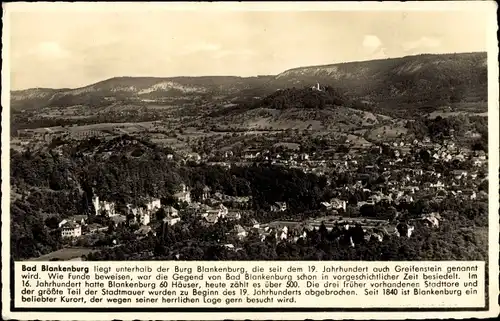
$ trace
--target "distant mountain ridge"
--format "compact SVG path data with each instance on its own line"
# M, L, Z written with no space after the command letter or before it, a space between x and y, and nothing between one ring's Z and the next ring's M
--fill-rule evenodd
M357 62L351 62L339 64L296 68L288 70L276 76L267 86L287 88L294 86L300 86L318 82L324 85L332 86L349 97L380 105L385 105L389 108L403 107L434 108L439 106L463 102L487 102L487 53L462 53L460 54L428 54L398 58Z
M177 77L158 78L154 77L116 77L77 89L47 89L37 88L11 92L11 105L14 110L51 106L62 106L81 105L98 106L110 100L134 98L135 99L158 99L164 97L190 97L198 95L249 96L267 96L278 89L311 86L319 82L322 86L329 86L351 98L371 104L380 105L380 109L434 108L444 105L465 102L487 102L487 56L485 52L473 53L441 54L426 54L397 58L293 68L274 76L245 77L227 76Z
M161 97L208 94L233 94L241 90L249 89L253 86L259 86L270 80L272 76L245 77L229 76L203 76L199 77L116 77L83 87L72 89L46 89L36 88L11 92L11 108L16 109L30 109L38 107L55 106L67 106L84 104L92 106L106 103L110 99L124 99L128 98L149 99L157 99Z

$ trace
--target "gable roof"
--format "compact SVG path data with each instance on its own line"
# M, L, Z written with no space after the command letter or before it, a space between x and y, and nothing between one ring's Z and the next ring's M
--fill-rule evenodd
M88 218L87 215L74 215L67 218L68 221L71 221L69 220L80 222L82 220L86 220Z
M239 234L240 233L244 233L247 231L240 225L235 225L233 230Z
M77 223L70 221L67 222L62 225L63 230L64 229L76 229L80 227L81 226Z

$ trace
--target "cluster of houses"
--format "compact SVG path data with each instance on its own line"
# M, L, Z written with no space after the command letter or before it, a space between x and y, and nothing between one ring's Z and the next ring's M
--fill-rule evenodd
M330 184L329 173L349 172L352 178L352 183L347 183L333 189L335 197L321 203L322 209L330 215L317 219L311 219L301 222L278 221L265 224L260 224L253 219L249 227L238 224L243 212L252 206L252 197L237 197L214 193L207 187L203 188L201 198L193 201L190 188L182 184L178 192L173 195L178 202L183 204L181 211L195 216L205 225L215 224L222 219L237 221L232 233L241 239L245 239L250 231L256 231L263 241L267 236L272 236L279 240L294 242L307 237L306 231L326 226L329 230L341 226L348 235L357 228L362 230L364 239L382 241L386 235L396 235L400 237L410 237L416 227L423 224L433 228L438 228L442 219L439 213L428 213L404 223L396 222L397 215L389 220L343 217L337 213L346 213L348 206L353 206L359 210L366 205L411 203L417 200L429 200L438 202L451 197L470 200L488 200L488 194L477 187L487 178L484 174L488 159L484 152L466 150L456 147L452 141L446 141L441 145L431 143L427 138L422 141L396 142L388 146L393 153L384 157L376 164L366 164L362 153L338 153L315 155L292 153L285 159L278 154L269 154L255 150L248 150L241 160L265 161L279 165L300 168L307 172L325 175ZM151 231L151 222L154 214L161 208L166 212L163 221L166 225L174 225L181 221L178 209L171 206L162 206L159 199L150 199L141 206L127 205L127 213L117 213L115 206L112 202L101 201L96 195L93 200L96 215L106 215L117 224L126 221L128 216L133 216L135 222L141 226L137 233L143 235ZM81 227L86 221L80 217L72 217L60 223L62 237L78 237L82 235ZM444 164L454 162L454 170L444 171L424 166L422 160L415 157L415 151L419 149L428 151L432 162ZM275 212L286 212L288 208L286 202L276 202L270 206L269 210ZM186 159L199 162L204 159L195 155L187 155ZM353 194L363 196L354 204L348 201ZM375 177L380 179L368 186L366 182ZM350 244L355 247L356 237L349 237ZM373 152L382 154L382 147L377 147ZM226 157L234 157L233 152L226 152ZM467 161L469 166L460 166Z
M481 191L477 188L487 177L481 177L480 172L487 165L487 158L485 153L481 151L474 152L457 148L452 141L430 148L429 139L422 142L415 141L410 144L402 142L392 144L395 159L386 159L378 165L367 165L361 168L357 160L348 154L343 155L338 163L346 169L350 169L356 179L378 176L384 177L383 183L367 188L360 179L351 184L346 184L335 189L339 197L320 203L324 210L333 213L345 211L348 203L345 199L354 192L359 191L368 197L354 205L359 209L365 205L375 205L381 202L386 202L390 204L411 203L421 199L441 202L445 197L453 197L468 200L488 200L488 195L485 191ZM399 213L389 220L383 220L363 218L348 218L341 216L324 217L319 219L313 219L302 222L278 221L246 228L258 231L262 240L271 235L278 240L296 242L301 238L307 237L307 230L318 229L322 224L329 230L342 225L346 231L355 226L361 227L365 240L373 239L382 241L386 235L395 235L399 237L411 237L416 227L422 224L431 228L438 228L443 217L438 213L434 212L424 214L420 217L404 222L395 223ZM433 170L424 170L420 161L410 158L403 161L403 157L407 156L408 145L423 146L434 152L431 156L436 162L443 162L458 161L459 165L463 161L469 160L473 162L473 168L451 170L447 175ZM351 246L355 245L351 236ZM319 166L325 166L323 162Z
M205 197L203 203L195 202L190 203L185 210L187 212L192 214L200 219L203 224L208 224L208 225L217 223L220 219L233 220L239 220L242 216L242 208L246 207L248 203L240 198L223 195L219 193L217 193L211 197ZM232 204L231 209L230 209L223 203Z
M137 206L130 204L126 204L126 213L119 213L116 209L115 203L106 201L100 200L98 196L94 194L92 201L95 211L94 216L106 216L115 226L127 222L138 224L142 227L149 225L153 216L161 207L161 200L153 198L144 202L141 206ZM61 230L61 236L67 238L76 238L83 235L82 229L85 225L87 233L93 233L97 231L104 231L108 229L108 227L97 224L88 224L88 215L74 215L63 220L59 223L59 227Z
M349 166L348 162L359 154L360 149L364 151L370 150L382 154L384 150L391 150L392 164L401 163L406 156L417 150L425 150L434 161L441 161L448 162L456 160L463 161L470 159L471 153L469 149L457 146L454 141L448 139L440 143L431 142L430 138L428 137L421 140L408 140L400 139L390 143L385 143L377 145L367 142L362 142L358 144L353 144L350 140L346 138L345 142L340 144L335 144L336 148L323 150L309 154L297 152L301 148L297 148L288 147L288 152L275 152L263 147L249 147L239 154L229 150L209 155L197 155L196 160L200 162L212 163L216 165L229 166L233 163L238 162L263 162L280 165L303 168L306 170L312 170L317 167L323 166L328 162L335 161L340 165L345 166L346 171ZM473 156L473 161L478 167L486 161L486 153L479 151L477 156ZM338 153L338 148L343 147L350 151Z
M199 218L203 224L209 225L217 223L220 219L235 220L241 219L241 209L249 208L248 207L252 197L237 197L225 195L216 192L212 195L209 188L205 186L201 199L203 203L197 202L193 202L191 198L191 189L184 184L181 184L179 192L173 195L177 202L186 206L181 210L191 214ZM96 216L105 216L116 226L122 223L128 222L134 224L138 224L139 228L135 233L139 235L147 235L152 229L150 223L156 218L155 216L159 209L163 208L164 212L163 223L171 226L177 224L181 219L179 214L179 210L172 206L162 206L160 198L151 198L141 202L141 205L126 204L125 209L125 213L119 213L114 202L100 200L98 196L94 194L92 201ZM62 220L59 225L61 231L61 235L66 238L77 238L83 235L82 227L86 227L85 231L92 233L99 231L107 230L108 227L101 226L97 224L88 224L88 215L75 215ZM275 203L276 211L282 211L286 210L286 203ZM230 210L222 203L231 204L235 209Z
M37 141L43 141L47 142L51 141L54 137L61 137L67 132L62 128L37 128L33 129L21 129L17 131L17 137L21 139L28 139Z
M333 148L311 153L299 152L300 148L287 146L282 152L274 151L264 147L250 147L240 152L236 152L229 150L215 152L211 154L185 153L182 161L193 161L199 163L203 162L212 165L216 165L230 168L232 164L246 165L256 163L264 163L301 169L305 172L314 173L321 175L327 174L332 167L338 172L352 171L356 169L359 156L363 154L359 151L368 151L382 154L384 150L390 149L391 154L388 160L388 164L397 166L403 163L405 159L416 151L421 150L427 151L431 159L436 162L446 162L471 160L477 168L481 166L486 162L486 153L480 151L474 152L478 155L473 155L469 149L457 146L453 140L445 140L441 143L431 142L430 137L419 140L408 140L400 139L391 143L373 144L365 141L355 144L346 138L345 142L336 144ZM339 152L339 147L344 147L349 152Z
M353 205L359 210L363 205L375 205L382 202L390 204L410 203L420 200L426 200L439 202L449 197L464 200L488 200L488 192L479 190L479 185L488 178L484 174L487 163L487 155L482 151L473 151L456 147L452 141L446 141L442 144L431 144L429 138L420 142L416 140L410 143L398 142L392 144L393 156L385 158L377 165L363 165L362 157L356 160L356 155L348 154L320 161L308 159L304 164L316 166L316 168L328 168L333 162L336 173L341 169L350 171L354 178L354 183L341 186L334 189L338 197L320 203L324 210L333 214L346 210L349 196L359 191L365 198ZM399 237L411 237L416 227L424 225L433 228L438 228L443 217L437 212L428 213L408 221L395 223L399 213L389 220L338 217L307 220L303 222L278 221L267 224L238 227L240 237L247 235L243 231L254 230L258 232L262 240L271 235L280 240L295 242L308 235L303 231L316 229L324 225L330 230L339 225L348 230L354 226L362 227L365 240L372 239L382 241L386 235L395 235ZM451 163L463 168L441 172L434 169L424 169L422 162L407 152L416 147L429 151L432 162ZM369 177L384 177L383 181L368 188L363 182ZM317 173L327 174L327 171L321 170ZM275 205L272 210L278 210L279 206ZM351 237L351 246L355 245Z
M80 219L76 217L72 217L67 219L62 220L59 224L59 228L61 229L61 236L64 238L76 238L81 236L82 234L82 227L86 222L86 215L85 218Z
M417 146L426 149L432 158L436 161L441 161L448 162L456 160L462 162L470 158L475 164L475 166L481 166L486 160L486 153L483 151L476 151L473 156L468 149L458 147L453 141L446 140L441 144L419 143L418 142Z
M90 137L102 137L107 136L105 132L98 130L91 129L85 130L75 130L70 127L51 127L49 128L23 129L17 130L17 137L22 140L49 142L50 142L58 138L82 139L86 139Z
M351 218L335 215L309 219L303 222L291 221L275 221L265 224L260 224L253 219L250 225L244 228L240 225L236 225L232 232L240 239L244 239L252 231L258 234L261 241L271 236L276 242L290 242L295 243L302 239L307 239L308 232L321 229L323 225L328 232L334 229L339 229L339 237L344 237L353 248L357 245L355 240L374 241L382 242L385 237L393 235L400 237L411 238L418 221L431 228L437 228L441 219L440 213L431 213L425 215L420 218L411 220L406 223L379 219L359 218ZM226 244L228 248L234 249L233 244ZM357 232L357 239L355 235Z

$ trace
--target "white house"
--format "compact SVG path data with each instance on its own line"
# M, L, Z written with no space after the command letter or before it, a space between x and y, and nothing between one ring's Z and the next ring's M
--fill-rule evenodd
M180 218L178 217L168 216L164 218L163 221L164 222L169 225L171 226L177 224L180 220Z
M171 206L169 206L165 208L165 212L167 216L176 217L178 217L178 210Z
M66 223L62 225L61 234L62 238L71 238L78 237L82 235L81 227L82 226L77 223L71 222L66 222Z
M151 200L144 205L146 205L146 209L150 212L152 212L161 208L161 200L159 199L153 199Z
M144 214L140 216L140 224L143 225L148 225L150 222L150 214L148 213L142 213Z
M226 207L222 204L220 204L219 207L219 217L226 217L228 214L228 208Z
M240 225L236 225L233 230L238 238L243 238L247 236L247 233L245 229Z
M343 200L337 199L339 198L334 198L329 202L331 205L333 209L343 209L344 211L346 210L347 202Z

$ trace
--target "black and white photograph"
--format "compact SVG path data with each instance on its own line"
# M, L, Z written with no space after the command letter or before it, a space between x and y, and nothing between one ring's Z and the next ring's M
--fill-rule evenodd
M9 64L10 76L10 223L10 256L13 261L482 261L488 261L489 198L488 107L488 20L480 12L460 10L367 10L295 11L287 10L225 10L75 11L26 10L10 12Z

